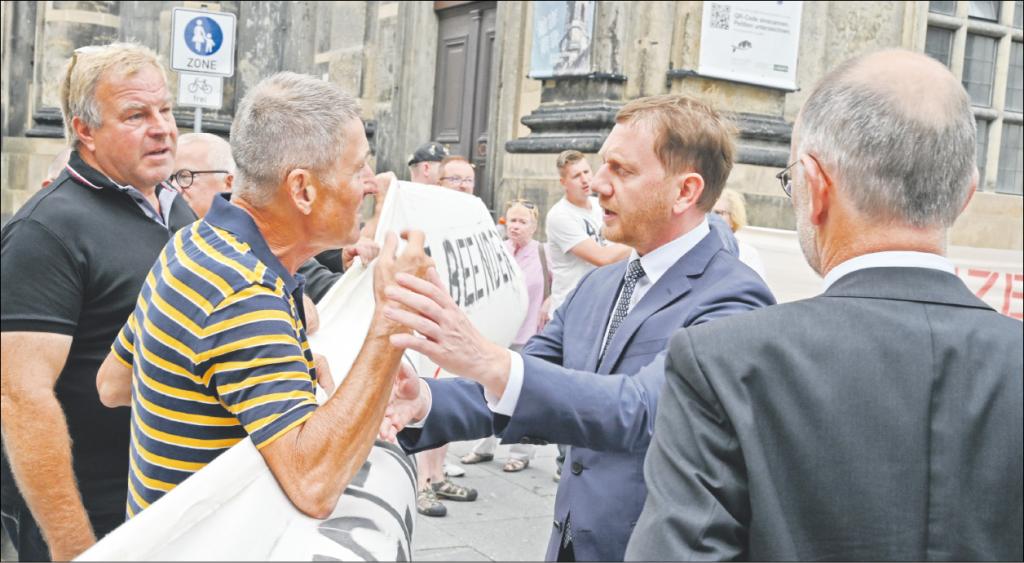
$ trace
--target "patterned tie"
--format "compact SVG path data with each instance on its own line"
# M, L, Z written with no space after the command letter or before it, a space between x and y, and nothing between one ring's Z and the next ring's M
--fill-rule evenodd
M645 273L639 259L634 259L628 265L623 286L612 317L607 336L602 347L601 353L599 357L599 362L603 357L609 344L620 325L628 313L633 292L638 281L645 276Z

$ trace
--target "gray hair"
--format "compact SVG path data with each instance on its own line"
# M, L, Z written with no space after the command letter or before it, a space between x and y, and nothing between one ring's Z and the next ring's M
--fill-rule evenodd
M261 81L240 102L230 134L231 146L236 163L238 180L234 192L253 205L263 205L269 202L279 184L292 169L305 168L320 174L329 174L344 147L344 124L359 117L357 101L334 84L311 76L282 71Z
M118 73L119 76L130 76L147 66L157 68L166 85L166 70L156 53L144 46L136 43L113 43L108 45L83 47L75 50L65 67L60 89L61 109L68 141L72 147L77 147L79 140L72 126L72 119L77 116L92 129L100 126L102 118L95 94L100 78L109 71Z
M188 133L179 137L177 144L178 149L182 148L195 143L203 143L206 150L207 160L208 165L214 169L226 170L234 175L236 167L230 144L219 136L208 133Z
M937 83L935 97L947 110L928 119L914 113L912 106L921 100L900 99L897 92L870 81L850 78L851 71L866 57L862 56L846 62L826 76L809 97L800 114L798 153L811 153L829 168L858 210L878 220L895 221L921 228L951 226L965 203L975 168L976 127L968 96L961 85L946 91Z

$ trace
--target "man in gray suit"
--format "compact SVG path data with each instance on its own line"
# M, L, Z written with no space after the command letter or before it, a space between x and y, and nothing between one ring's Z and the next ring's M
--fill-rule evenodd
M966 92L944 66L921 54L885 50L849 61L828 75L809 97L793 129L792 162L779 177L795 208L800 243L809 264L826 279L823 295L679 331L671 340L666 364L666 382L646 463L647 501L626 552L627 560L740 559L767 560L957 560L1022 560L1022 426L1024 422L1022 324L998 314L968 291L944 256L947 231L969 200L977 184L974 120Z

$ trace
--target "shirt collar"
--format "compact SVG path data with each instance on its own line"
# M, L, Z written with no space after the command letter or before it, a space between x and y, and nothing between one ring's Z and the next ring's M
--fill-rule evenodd
M898 267L929 268L955 274L954 268L951 262L944 257L937 254L913 251L884 251L861 255L850 259L835 267L826 274L823 281L823 291L827 291L835 282L846 275L856 271L871 268Z
M657 283L660 278L681 258L691 250L706 236L711 232L706 216L697 227L669 242L640 257L635 249L631 251L630 261L639 258L647 281L652 285Z
M252 217L240 207L229 203L230 193L220 194L214 198L210 210L203 220L213 226L229 232L248 245L256 257L280 276L288 293L292 294L300 284L300 280L291 274L271 251Z
M164 226L169 227L171 208L178 192L164 182L158 183L154 188L162 211L158 214L140 190L130 185L121 185L84 161L76 149L70 155L68 163L65 167L69 174L79 183L94 190L113 189L128 194L143 212L148 216Z

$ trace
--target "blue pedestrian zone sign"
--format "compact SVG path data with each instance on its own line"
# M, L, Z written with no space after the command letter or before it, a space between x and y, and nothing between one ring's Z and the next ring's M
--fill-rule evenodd
M231 77L234 72L234 60L236 24L236 15L229 12L218 12L184 8L174 8L172 14L171 68L175 71L209 76Z
M185 31L185 41L190 50L197 55L204 56L209 56L217 52L220 48L223 42L223 33L216 21L208 17L202 16L193 18L186 26Z

